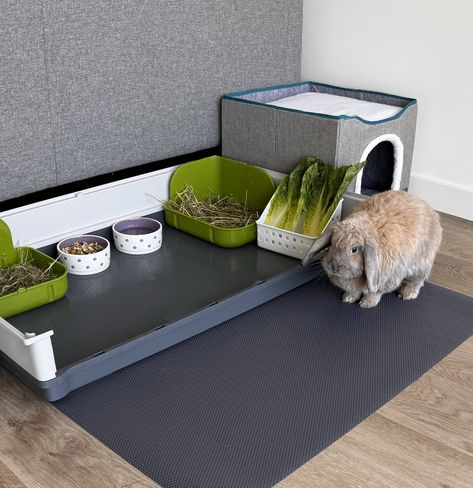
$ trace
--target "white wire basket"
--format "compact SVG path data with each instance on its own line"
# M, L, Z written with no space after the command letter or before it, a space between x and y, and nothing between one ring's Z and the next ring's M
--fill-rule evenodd
M271 200L264 210L260 218L256 221L257 227L257 246L302 260L305 256L314 242L319 236L310 237L302 234L281 229L270 225L264 224L271 202ZM339 203L332 216L324 228L322 232L332 223L340 220L342 211L343 198Z

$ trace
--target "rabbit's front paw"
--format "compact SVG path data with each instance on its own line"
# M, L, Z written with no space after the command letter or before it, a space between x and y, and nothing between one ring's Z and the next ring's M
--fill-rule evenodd
M361 293L359 294L355 294L348 292L344 292L344 293L342 296L342 301L348 303L354 303L360 299L361 295Z
M419 295L420 289L423 285L423 282L419 283L412 282L408 282L404 284L403 284L399 290L399 296L404 300L410 300L415 299Z
M364 295L360 301L360 307L365 308L370 308L374 307L378 304L380 300L382 295L377 293L372 293L365 295Z

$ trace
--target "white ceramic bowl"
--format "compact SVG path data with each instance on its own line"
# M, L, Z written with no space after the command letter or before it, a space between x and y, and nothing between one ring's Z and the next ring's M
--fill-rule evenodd
M111 253L111 249L109 241L101 236L91 235L79 235L66 238L57 244L58 259L67 269L70 274L81 275L88 275L98 273L107 269L110 265ZM76 242L85 242L89 243L96 242L103 246L104 249L96 253L81 255L68 254L62 250Z
M115 247L120 251L124 253L138 255L151 253L158 250L162 244L162 226L160 222L154 219L143 217L137 217L116 222L112 227L112 231L114 240Z

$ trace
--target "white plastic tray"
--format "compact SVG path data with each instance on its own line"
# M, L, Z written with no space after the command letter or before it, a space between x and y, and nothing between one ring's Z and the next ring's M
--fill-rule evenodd
M264 210L261 216L257 221L257 240L258 246L272 251L302 260L305 256L314 242L320 236L310 237L302 234L281 229L264 223L270 207L271 200ZM339 203L332 216L324 228L322 234L329 224L340 220L342 211L343 198Z

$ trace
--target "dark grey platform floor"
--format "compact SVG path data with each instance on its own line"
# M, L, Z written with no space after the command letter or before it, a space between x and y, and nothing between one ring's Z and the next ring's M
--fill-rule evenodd
M337 439L418 378L473 333L473 299L433 285L426 285L416 301L403 302L393 294L384 297L377 308L366 310L340 301L340 292L325 281L314 281L201 334L71 393L54 405L140 470L166 488L262 488L272 486Z
M57 366L60 370L131 340L160 326L164 326L192 314L209 305L252 287L259 283L296 268L300 264L297 260L262 249L254 243L235 249L226 249L215 246L167 226L164 222L164 213L152 215L163 223L163 244L160 250L149 255L133 256L115 251L110 229L93 232L109 238L112 248L111 267L102 273L88 276L68 275L69 289L65 297L58 301L10 318L10 322L19 330L38 334L53 329L52 342ZM50 247L42 250L56 257L55 247Z

